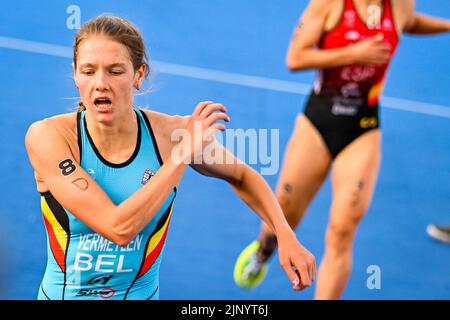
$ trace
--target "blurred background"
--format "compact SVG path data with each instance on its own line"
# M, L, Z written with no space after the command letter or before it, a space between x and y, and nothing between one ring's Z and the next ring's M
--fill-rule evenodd
M35 299L46 264L46 237L33 175L24 146L24 134L32 122L57 114L74 111L78 100L72 77L71 45L76 32L77 12L82 23L101 13L110 13L131 20L142 32L148 48L153 76L145 85L148 93L136 98L137 105L170 114L190 114L197 103L203 100L219 101L227 106L232 120L228 128L280 129L280 160L292 130L296 115L301 112L315 72L290 73L285 66L285 55L292 31L307 0L263 1L216 0L166 1L33 1L1 2L0 19L0 105L3 115L0 119L0 184L3 188L0 204L0 299ZM381 119L383 130L383 162L373 202L358 231L354 252L354 270L344 295L344 299L450 299L450 246L433 241L424 233L428 223L450 224L450 34L430 37L403 37L391 67L381 104ZM238 288L233 281L233 265L241 250L256 237L259 230L259 218L247 208L224 182L204 177L188 169L178 192L161 268L160 283L160 299L312 299L313 289L294 293L276 258L272 258L268 277L258 288L249 291ZM320 261L330 202L330 185L328 180L310 208L302 226L296 230L299 239ZM417 0L417 10L450 19L450 1ZM372 266L378 266L381 273L381 288L370 290L367 285ZM278 175L266 175L267 180L273 189ZM263 165L252 164L258 171Z

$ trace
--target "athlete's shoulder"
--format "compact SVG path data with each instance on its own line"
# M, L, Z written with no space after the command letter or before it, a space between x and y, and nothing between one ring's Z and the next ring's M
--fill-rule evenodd
M396 5L401 5L405 6L411 10L414 10L416 2L415 0L405 0L403 1L391 1Z
M145 114L151 124L153 130L155 134L158 134L165 137L170 137L174 130L184 128L187 124L189 120L190 116L170 115L163 113L151 110L145 109L141 109Z
M326 15L332 10L336 8L336 6L340 6L342 4L342 0L311 0L308 5L306 9L308 11L311 13L316 14L321 14Z
M28 129L25 137L25 141L27 148L32 147L37 147L41 143L54 139L63 139L70 145L71 145L77 142L77 113L70 113L64 114L57 115L37 121L31 124Z
M411 27L414 22L415 10L415 0L405 0L401 1L391 1L391 5L393 10L395 22L399 26L400 32L407 32Z
M147 117L149 121L157 143L160 152L163 159L165 159L169 156L172 149L176 142L171 135L178 129L184 128L189 120L190 116L170 115L163 113L145 109L141 109Z
M404 0L400 1L390 1L391 5L394 9L395 10L399 10L405 12L403 13L407 13L414 12L415 8L415 0Z
M325 23L329 18L329 17L338 16L337 12L342 11L342 0L311 0L306 7L303 12L300 18L299 26L307 25L314 26L323 27Z
M32 128L34 129L45 130L52 127L53 128L69 130L76 130L77 126L77 115L76 111L71 113L61 114L39 120L35 122L30 125L30 129Z
M327 8L328 5L338 3L336 2L341 2L344 0L310 0L308 5L310 6L317 7L323 7L324 9Z

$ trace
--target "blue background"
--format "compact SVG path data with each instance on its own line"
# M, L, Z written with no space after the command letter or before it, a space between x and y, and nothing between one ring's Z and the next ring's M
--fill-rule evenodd
M344 295L345 299L448 299L450 295L450 247L431 240L425 233L426 224L433 222L450 223L450 117L404 111L382 107L383 141L383 162L373 202L358 231L354 252L354 269ZM76 30L66 28L67 6L74 4L80 6L82 23L101 13L111 13L129 19L140 28L146 41L151 60L304 83L313 83L314 72L291 74L284 66L285 53L294 26L307 1L241 1L237 0L217 1L196 0L186 1L19 1L3 2L0 12L0 36L71 47ZM48 116L73 111L77 94L71 78L71 59L8 49L0 47L0 104L3 115L0 119L0 184L3 188L0 204L0 299L35 299L46 262L46 237L33 176L24 145L24 136L30 123ZM257 236L260 219L247 208L224 182L203 177L189 169L180 185L161 269L161 299L311 299L314 291L292 292L290 283L275 258L271 259L269 276L258 288L248 291L235 287L232 275L234 262L241 250ZM232 122L228 128L280 128L280 149L281 155L290 135L296 115L303 109L304 95L196 79L159 72L156 63L146 87L152 92L136 99L138 105L170 114L190 114L199 100L220 101L228 107ZM450 35L429 37L403 37L396 56L392 63L384 95L438 105L449 108ZM296 231L300 240L320 261L330 202L330 185L328 180L311 206L303 223ZM450 19L450 1L417 0L417 10ZM370 264L381 268L381 290L369 290L366 284ZM271 187L275 186L277 176L265 176Z

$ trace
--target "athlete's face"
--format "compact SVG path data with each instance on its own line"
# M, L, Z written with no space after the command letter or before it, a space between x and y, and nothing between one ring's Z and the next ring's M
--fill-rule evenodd
M143 80L146 66L144 65L138 70L134 70L127 47L122 44L104 36L91 36L81 42L78 48L76 67L74 65L74 72L75 82L79 90L81 96L81 100L90 114L98 121L106 123L110 123L122 114L130 111L133 104L133 88L140 88L141 84Z

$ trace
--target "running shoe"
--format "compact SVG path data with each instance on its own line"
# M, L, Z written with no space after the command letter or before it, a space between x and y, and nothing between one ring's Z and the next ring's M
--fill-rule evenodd
M258 240L255 240L242 251L237 260L235 264L234 273L234 279L236 284L240 287L248 289L253 288L259 285L265 277L268 270L267 263L263 262L258 258L257 253L262 243Z
M448 226L440 226L432 224L429 224L427 228L427 232L429 236L435 239L446 243L450 243L450 225Z

